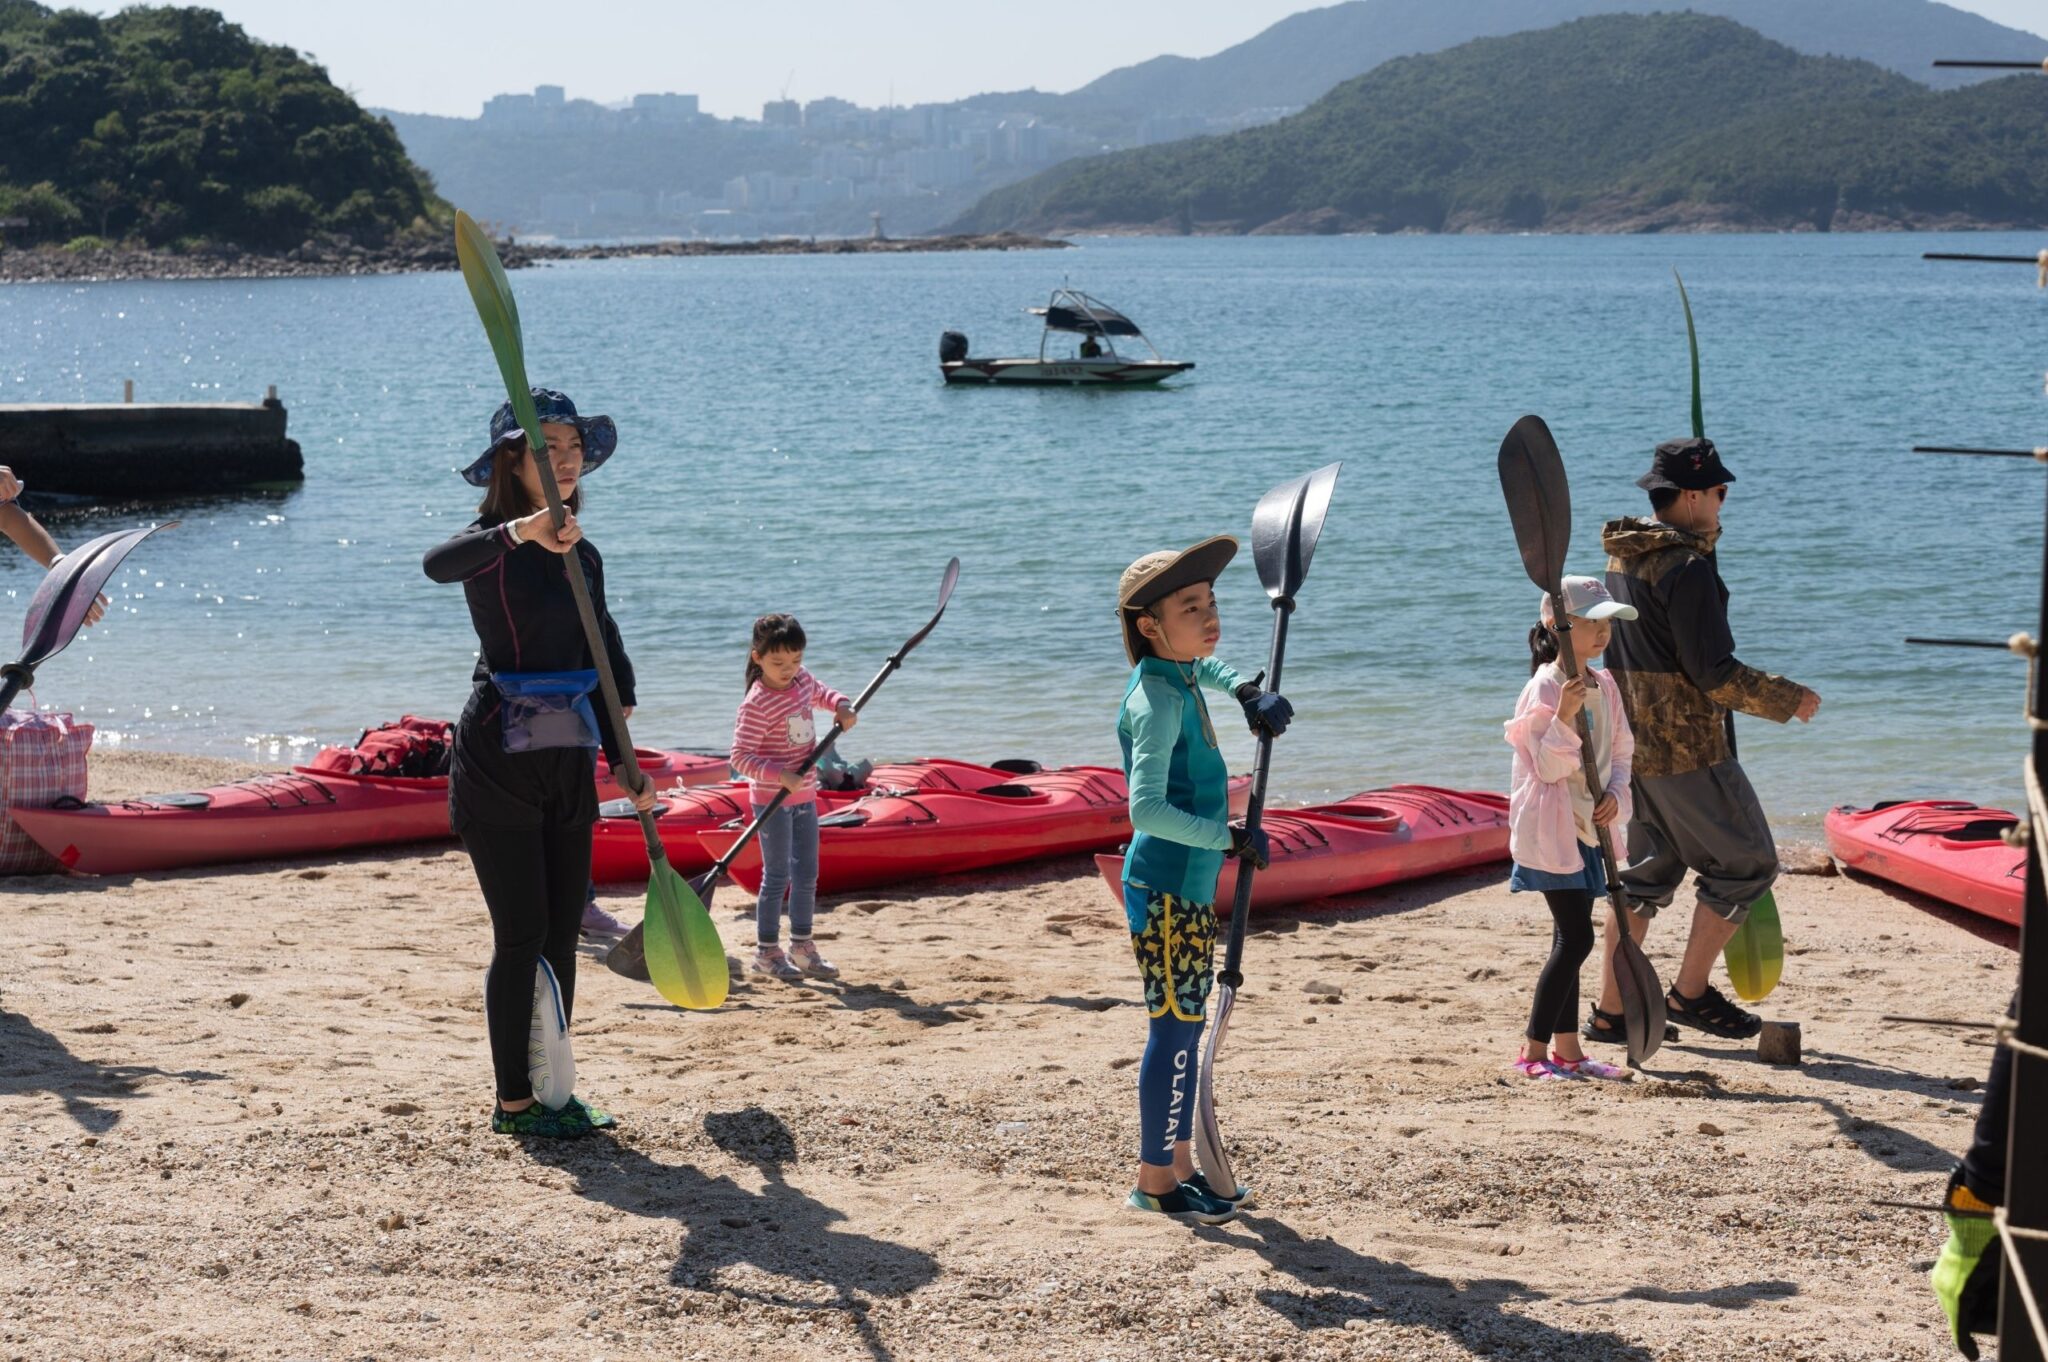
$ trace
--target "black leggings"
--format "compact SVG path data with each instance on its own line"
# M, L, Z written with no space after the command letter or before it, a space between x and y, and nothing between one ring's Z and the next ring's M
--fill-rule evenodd
M1554 920L1553 946L1540 975L1526 1031L1528 1040L1548 1042L1554 1034L1574 1029L1579 1001L1579 973L1595 944L1591 918L1593 895L1585 890L1551 890L1543 893Z
M2005 1200L2013 1051L2002 1044L1994 1052L1971 1147L1963 1160L1965 1183L1975 1195L1991 1205L2003 1205ZM2017 1017L2017 994L2016 990L2005 1016L2010 1020Z
M580 822L574 826L546 824L539 828L465 827L459 835L470 856L491 917L495 947L485 986L486 1019L499 1101L517 1101L533 1096L527 1063L536 965L544 954L558 979L565 1014L573 1015L578 934L591 867L591 826Z

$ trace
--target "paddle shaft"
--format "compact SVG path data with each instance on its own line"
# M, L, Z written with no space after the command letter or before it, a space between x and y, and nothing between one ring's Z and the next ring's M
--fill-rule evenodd
M568 553L561 555L591 657L598 676L600 691L619 751L618 765L629 778L620 784L631 794L647 786L629 733L612 666L576 548L572 545ZM529 455L535 465L554 528L558 534L566 523L567 510L561 499L548 450L543 446L529 448ZM650 859L650 868L657 872L667 858L657 831L652 810L636 810Z
M1241 965L1256 868L1248 859L1240 861L1223 969L1216 977L1233 990L1242 986ZM1252 781L1245 818L1247 830L1260 831L1271 765L1273 738L1263 730L1257 735ZM1266 688L1279 694L1289 618L1295 605L1291 597L1284 596L1274 599L1274 623L1266 675Z
M1595 821L1595 831L1607 885L1610 903L1616 915L1617 928L1627 935L1626 909L1609 827ZM1604 698L1590 694L1577 715L1576 724L1581 743L1583 774L1596 810L1604 793L1593 743L1588 707L1597 699L1604 704ZM1571 628L1560 589L1552 588L1551 595L1553 618L1560 622L1554 631L1558 643L1560 664L1568 679L1579 679L1582 675L1571 636Z
M1921 258L1932 261L2041 265L2040 256L2000 255L1969 253L1925 252Z

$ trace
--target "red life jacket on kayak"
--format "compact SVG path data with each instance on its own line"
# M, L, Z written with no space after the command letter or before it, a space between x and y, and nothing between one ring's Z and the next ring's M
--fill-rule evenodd
M451 722L406 715L396 722L365 731L354 747L331 747L322 750L309 765L315 769L348 775L420 778L448 775L453 727Z

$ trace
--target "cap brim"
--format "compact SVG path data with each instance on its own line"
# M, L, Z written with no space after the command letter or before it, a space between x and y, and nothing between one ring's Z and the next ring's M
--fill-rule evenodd
M1192 585L1215 581L1237 553L1239 546L1234 536L1224 535L1202 541L1183 551L1164 567L1140 584L1126 597L1118 602L1123 609L1148 606Z
M1583 612L1575 612L1573 617L1594 621L1609 619L1634 620L1640 616L1636 607L1617 601L1609 600L1594 605Z

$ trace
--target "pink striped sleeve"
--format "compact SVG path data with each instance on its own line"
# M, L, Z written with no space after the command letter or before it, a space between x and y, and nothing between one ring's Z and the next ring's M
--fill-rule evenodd
M849 698L840 692L828 686L806 671L805 675L810 682L811 704L813 708L829 712L835 712L842 707L850 706L851 702Z
M730 756L732 766L743 776L760 783L769 783L779 779L785 764L768 756L764 751L778 724L778 698L758 686L749 691L736 712L733 741Z

